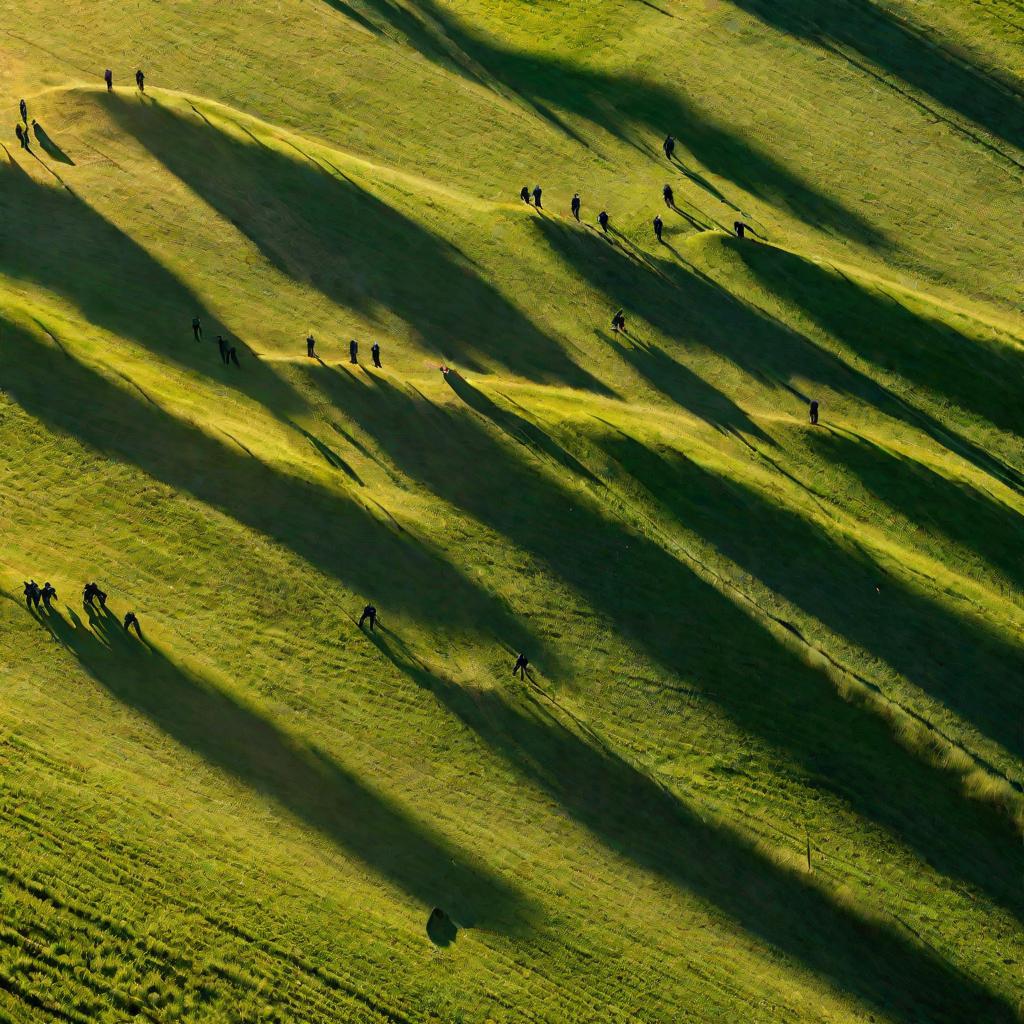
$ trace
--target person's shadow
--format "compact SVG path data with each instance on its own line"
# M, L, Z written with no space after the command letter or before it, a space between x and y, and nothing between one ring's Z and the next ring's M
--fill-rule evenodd
M69 165L74 166L75 162L56 144L37 120L33 120L31 127L34 135L43 150L55 161Z

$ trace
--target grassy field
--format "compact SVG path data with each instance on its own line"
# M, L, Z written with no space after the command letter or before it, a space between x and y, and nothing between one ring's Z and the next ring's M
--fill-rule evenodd
M0 1022L164 1022L1007 1022L1024 1020L1024 325L1019 309L1024 158L1024 15L1017 0L532 0L278 0L240 11L196 0L0 0L0 89L8 114L0 186ZM58 588L53 612L26 610L21 584L30 577ZM36 125L25 151L12 132L22 96ZM95 578L109 595L107 611L83 607L80 587ZM356 627L367 601L381 612L376 633ZM518 190L541 184L545 209L524 206ZM237 347L239 367L221 363L216 336ZM529 654L531 677L512 677L517 652ZM139 614L142 638L121 629L127 610ZM736 239L737 218L763 237ZM625 335L607 326L623 306Z

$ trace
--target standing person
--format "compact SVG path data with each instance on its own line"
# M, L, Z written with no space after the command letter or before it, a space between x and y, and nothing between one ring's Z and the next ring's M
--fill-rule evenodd
M307 349L307 357L314 358L316 357L315 348L315 337L310 333L307 337L306 341Z
M671 160L674 152L675 145L675 141L673 136L669 133L663 143L663 148L666 158Z
M112 72L109 68L104 71L104 79L106 86L107 91L110 92L112 91Z
M27 111L27 104L25 99L21 99L19 105L19 109L22 121L27 125L28 124Z
M141 92L145 92L145 76L142 70L138 69L136 72L135 78L138 88Z
M602 210L598 216L598 222L603 232L607 233L608 229L609 219L608 213Z
M538 208L542 208L542 204L541 200L542 194L542 190L538 183L533 190L534 205Z
M123 621L123 627L126 633L133 627L137 635L141 640L142 636L139 620L133 611L130 611L125 614Z
M46 581L42 589L41 594L42 600L45 608L48 612L51 607L51 601L57 599L57 592L50 582Z
M571 213L578 222L580 219L580 213L581 201L579 193L575 192L571 202Z
M624 332L625 328L625 319L623 309L619 308L613 315L611 324L613 329L616 333Z
M524 185L521 190L520 195L522 201L529 205L530 203L530 195L528 187Z
M360 630L363 626L364 621L369 620L371 632L374 632L377 615L377 610L372 604L368 604L364 609L358 623Z
M225 362L229 364L233 363L236 367L240 368L240 364L237 355L236 347L234 345L230 345L227 350Z
M819 417L819 404L817 400L811 400L809 407L809 419L811 425L817 425Z
M383 368L380 359L380 347L379 343L375 341L371 347L371 354L374 367L379 368Z
M87 582L83 589L83 607L92 607L94 598L97 596L98 587L94 582Z
M741 221L736 221L734 224L734 229L737 237L741 239L745 237L745 231L750 227Z
M665 204L670 209L674 208L674 194L670 184L666 184L663 188L663 196Z
M22 148L26 150L30 150L30 145L29 132L27 128L23 128L19 122L16 126L16 135Z
M656 237L659 242L662 242L663 221L660 215L656 215L653 220L653 226Z
M199 317L194 317L192 323L192 328L196 342L200 342L202 339L202 329Z
M358 364L358 343L355 339L351 339L349 344L350 364Z
M217 341L220 355L223 363L226 365L228 361L228 345L224 338L220 335L217 335Z
M33 603L38 604L38 596L39 589L34 580L24 582L24 593L26 604L26 608L31 609Z
M529 661L525 654L519 652L512 673L514 677L518 672L521 679L524 679L529 662Z

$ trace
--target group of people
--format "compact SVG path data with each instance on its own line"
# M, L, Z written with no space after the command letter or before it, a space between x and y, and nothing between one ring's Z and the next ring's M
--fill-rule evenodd
M30 131L27 103L25 99L21 99L19 103L19 114L20 118L16 124L15 133L21 148L27 150L31 150ZM31 127L38 137L40 130L39 124L34 117L31 122Z
M230 343L221 335L217 335L216 339L221 360L224 365L233 365L240 368L236 347ZM203 339L203 331L200 318L197 316L192 319L192 329L195 341L200 344Z
M373 366L377 368L382 368L381 357L381 350L378 342L374 341L370 349ZM357 339L351 339L349 343L349 351L350 363L354 365L358 365L358 355L359 347ZM306 337L307 357L312 358L318 358L315 348L316 342L315 338L311 333Z
M48 580L41 588L34 580L24 581L24 592L26 607L30 610L38 610L41 604L46 611L51 611L53 601L58 600L57 591ZM107 595L94 581L86 583L83 589L83 607L88 610L94 609L97 601L102 610L106 610ZM142 637L141 628L136 613L129 611L123 616L122 625L125 632L134 629L138 637Z
M137 87L141 92L145 92L145 77L144 72L138 68L135 74L135 79ZM108 68L105 71L103 76L107 91L111 92L113 88L113 75L112 70Z

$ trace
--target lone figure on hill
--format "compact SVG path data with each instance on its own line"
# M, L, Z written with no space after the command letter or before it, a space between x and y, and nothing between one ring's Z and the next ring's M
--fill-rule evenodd
M316 357L315 348L315 338L311 333L306 337L307 353L307 357L314 358Z
M522 201L529 205L530 203L530 194L528 186L524 185L521 190L520 195Z
M666 183L663 188L663 198L666 206L671 209L675 207L674 200L674 195L673 190L670 185Z
M542 208L542 204L541 200L542 194L542 190L538 183L533 190L533 196L535 205L538 209Z
M371 354L374 367L381 368L382 366L380 358L380 347L379 343L375 341L371 347Z
M126 633L133 627L139 639L143 638L138 618L132 610L125 614L123 621L123 627Z
M112 91L112 72L109 68L104 71L104 79L108 93Z
M619 333L625 331L625 317L622 309L621 308L613 314L611 325L614 332Z
M653 226L656 237L659 242L662 242L663 221L660 215L656 215L653 220Z
M512 671L513 677L518 673L522 680L525 676L529 662L529 661L525 654L519 653Z
M27 125L28 124L27 111L27 104L25 99L21 99L19 105L19 109L22 121Z
M358 343L355 339L351 339L349 345L350 364L358 364Z
M362 628L365 621L369 620L371 632L374 631L377 615L377 610L372 604L368 604L364 609L358 623L360 629Z
M51 606L51 601L57 599L57 593L55 589L49 581L46 581L42 589L41 594L42 600L46 610L50 610Z
M671 160L674 153L675 143L675 139L670 133L665 139L663 143L663 148L666 158Z
M608 213L602 210L598 216L598 222L604 232L607 233L608 229L609 219Z
M202 329L199 317L194 317L192 321L192 328L196 342L200 342L202 339Z
M809 420L811 425L817 425L819 417L819 404L817 400L811 400L809 407Z
M138 69L136 72L135 79L138 87L141 92L145 92L145 76L142 70Z
M571 213L578 222L580 219L580 213L581 201L579 193L577 191L573 196L571 202Z

